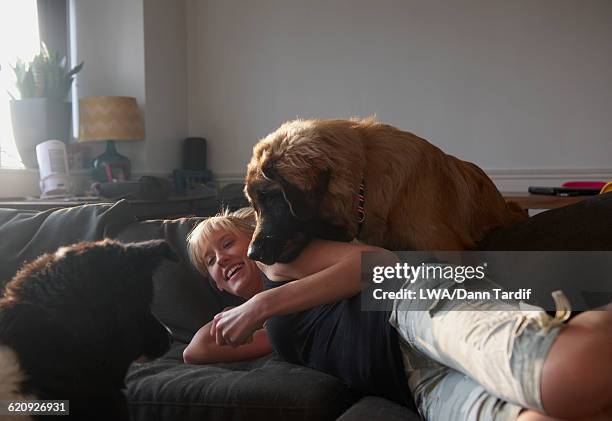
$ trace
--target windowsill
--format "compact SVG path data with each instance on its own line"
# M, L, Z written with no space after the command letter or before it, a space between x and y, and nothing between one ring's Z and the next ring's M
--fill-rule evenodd
M20 169L0 168L0 178L2 181L0 184L0 197L20 197L38 195L41 193L38 185L39 177L39 171L36 169Z
M24 168L18 168L0 167L0 173L6 172L9 173L14 173L18 172L27 173L38 173L38 169ZM86 174L92 171L90 170L92 169L81 169L77 170L70 170L70 173L73 174L79 175L80 174Z
M36 196L40 196L39 177L39 173L38 169L26 169L0 168L0 198L14 198ZM70 175L74 183L81 188L84 184L88 185L88 181L91 173L89 169L71 171Z
M12 168L0 167L0 176L4 175L4 174L8 175L28 177L28 176L33 175L39 176L39 169L17 168ZM91 169L82 169L78 170L71 170L70 173L71 176L79 176L88 175L91 173Z
M39 173L38 169L22 169L0 168L0 198L11 198L34 197L40 196L39 177ZM75 192L84 192L89 189L92 182L91 177L91 169L70 170L70 176L72 180ZM137 171L132 171L132 179L137 180L144 175L149 175L161 177L169 177L170 173L154 171Z
M38 172L38 170L21 168L14 168L4 167L0 167L0 174L7 173L12 173L21 172L25 174L27 172Z

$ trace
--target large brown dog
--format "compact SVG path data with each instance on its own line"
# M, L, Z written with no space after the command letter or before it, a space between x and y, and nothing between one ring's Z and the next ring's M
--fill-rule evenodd
M286 123L255 145L252 158L248 166L245 191L257 214L257 227L248 253L251 258L267 263L290 261L297 256L312 236L343 240L358 239L366 243L391 249L434 250L455 250L472 248L488 231L524 217L518 210L509 208L492 182L478 166L446 154L425 140L372 119L359 120L297 120Z

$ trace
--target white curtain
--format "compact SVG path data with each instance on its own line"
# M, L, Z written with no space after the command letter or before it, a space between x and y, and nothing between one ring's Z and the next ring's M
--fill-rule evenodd
M10 97L9 92L16 98L20 98L19 93L15 85L15 75L11 67L15 65L17 58L27 61L31 61L33 57L40 51L40 43L38 19L37 4L36 0L0 0L0 7L0 148L0 167L13 168L22 168L13 138L9 104Z

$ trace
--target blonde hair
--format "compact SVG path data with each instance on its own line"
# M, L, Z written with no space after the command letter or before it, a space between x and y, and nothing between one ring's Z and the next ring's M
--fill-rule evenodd
M189 234L186 240L187 252L192 265L203 275L208 277L208 273L204 259L204 251L209 241L212 234L221 230L228 230L236 234L240 233L247 235L250 239L254 231L256 222L254 210L249 207L245 207L232 212L227 208L214 216L208 217L197 224Z

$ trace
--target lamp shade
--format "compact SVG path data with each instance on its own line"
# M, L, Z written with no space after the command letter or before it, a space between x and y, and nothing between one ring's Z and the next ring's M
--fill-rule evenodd
M99 96L97 97L88 97L80 99L79 114L79 142L111 140L119 141L128 140L140 140L144 139L144 128L137 104L136 99L132 97L118 96Z

